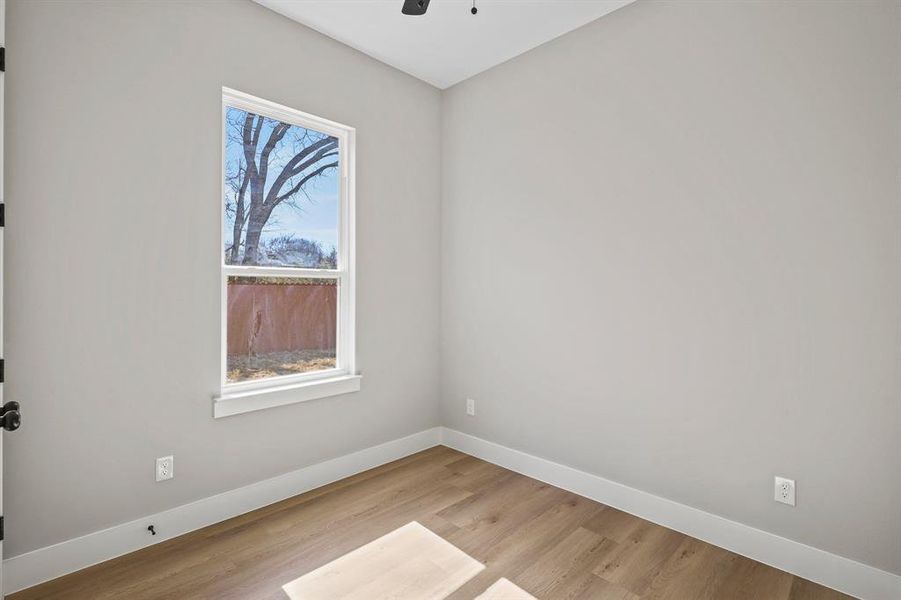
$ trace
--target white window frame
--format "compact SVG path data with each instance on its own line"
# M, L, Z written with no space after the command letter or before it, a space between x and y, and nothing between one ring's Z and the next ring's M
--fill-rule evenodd
M356 391L360 390L360 379L355 366L355 188L354 179L355 129L235 90L222 87L221 162L220 231L217 253L220 272L221 351L220 392L214 399L214 417L223 417L250 411ZM333 136L339 140L339 169L338 265L336 269L321 269L227 265L224 260L225 222L226 116L229 106ZM230 276L336 279L338 290L338 306L336 340L336 367L328 370L232 383L227 382L227 281Z

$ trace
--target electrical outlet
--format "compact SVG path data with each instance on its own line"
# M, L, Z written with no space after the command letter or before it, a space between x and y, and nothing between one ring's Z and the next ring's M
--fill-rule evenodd
M470 416L475 416L475 403L474 399L468 398L466 400L466 414Z
M161 457L156 459L156 481L159 482L165 480L172 479L174 476L174 457L170 455L170 456Z
M786 504L794 507L796 503L796 494L795 481L777 476L775 478L775 501Z

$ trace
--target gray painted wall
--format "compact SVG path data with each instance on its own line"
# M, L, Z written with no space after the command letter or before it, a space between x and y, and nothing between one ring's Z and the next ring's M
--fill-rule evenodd
M901 574L901 337L901 270L899 264L901 133L901 3L887 2L638 2L451 89L443 95L442 304L442 421L446 425ZM772 502L775 474L797 479L799 503L795 509ZM477 417L463 416L466 396L477 399Z
M251 2L46 2L11 0L7 9L6 318L7 398L21 401L25 426L5 439L6 555L11 556L431 427L438 423L439 190L439 91ZM210 415L219 375L220 89L225 85L358 128L358 348L363 390L355 394L216 420ZM171 453L176 457L176 479L158 484L153 479L154 458Z

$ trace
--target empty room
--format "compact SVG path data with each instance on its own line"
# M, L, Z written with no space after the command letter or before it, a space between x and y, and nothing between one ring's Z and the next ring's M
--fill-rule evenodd
M19 600L901 600L901 0L0 0L0 597Z

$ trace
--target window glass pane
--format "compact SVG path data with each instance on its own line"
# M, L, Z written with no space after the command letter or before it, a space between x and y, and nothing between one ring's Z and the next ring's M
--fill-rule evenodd
M225 127L224 264L317 268L336 268L338 240L339 187L339 140L329 135L227 106Z
M338 287L336 279L314 279L229 276L227 288L227 383L332 369L336 366L336 347Z

